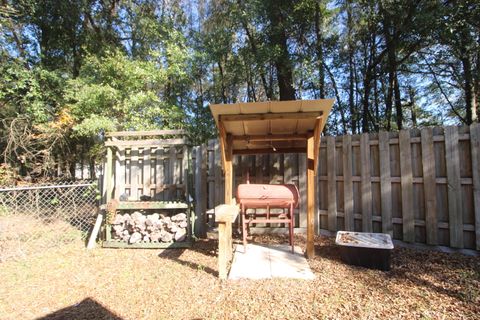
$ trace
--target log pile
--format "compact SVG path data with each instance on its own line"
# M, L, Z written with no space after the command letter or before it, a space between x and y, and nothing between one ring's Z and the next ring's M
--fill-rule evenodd
M137 211L131 214L126 213L116 215L112 224L112 239L128 242L129 244L140 243L157 243L162 242L167 243L174 242L180 242L186 240L187 236L187 215L184 213L179 213L171 216L161 213L157 213L145 215Z

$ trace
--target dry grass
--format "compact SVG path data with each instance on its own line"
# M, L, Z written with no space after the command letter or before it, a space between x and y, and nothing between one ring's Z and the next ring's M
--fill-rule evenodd
M86 251L73 244L57 249L49 250L45 255L16 261L8 261L0 264L0 319L33 319L49 315L46 319L222 319L226 318L281 319L406 319L480 319L480 258L451 254L403 249L395 249L393 256L393 269L389 273L344 265L339 260L331 239L316 238L317 257L309 262L317 277L316 281L279 280L221 282L216 276L216 241L197 242L191 250L128 250L100 249ZM254 240L272 242L280 239L263 237Z

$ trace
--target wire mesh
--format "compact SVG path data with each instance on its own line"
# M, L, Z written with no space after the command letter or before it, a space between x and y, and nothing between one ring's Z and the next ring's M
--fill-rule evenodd
M0 262L9 259L28 255L75 242L82 243L86 238L95 221L98 204L99 193L96 184L90 181L73 181L47 185L9 188L0 188Z

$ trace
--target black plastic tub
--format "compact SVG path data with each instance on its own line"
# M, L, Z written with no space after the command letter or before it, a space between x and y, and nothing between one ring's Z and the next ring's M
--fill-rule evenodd
M339 231L336 238L336 243L339 247L342 260L348 264L386 271L390 270L391 266L391 252L394 247L391 238L389 234Z

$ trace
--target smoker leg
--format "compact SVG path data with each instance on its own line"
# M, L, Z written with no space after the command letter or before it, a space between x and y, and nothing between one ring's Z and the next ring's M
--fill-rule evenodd
M295 221L294 216L293 205L290 205L289 212L290 223L289 224L289 228L290 244L292 248L292 253L294 253L294 223Z
M246 252L247 248L247 222L246 210L243 204L241 207L242 226L242 234L243 240L244 252Z

